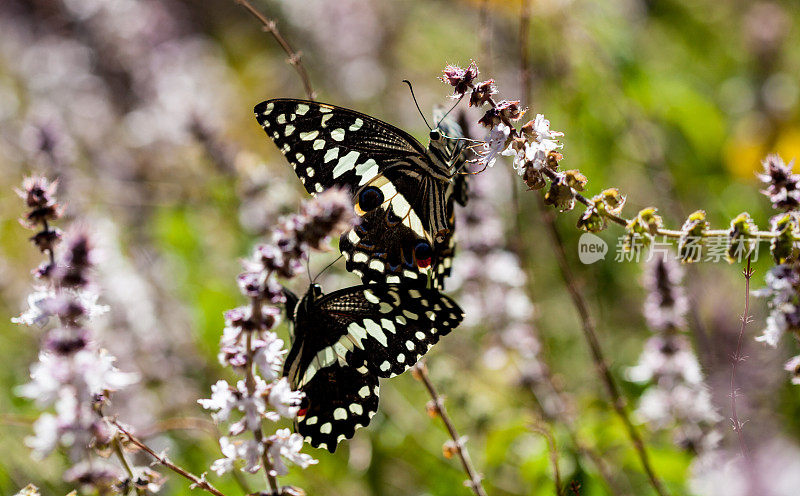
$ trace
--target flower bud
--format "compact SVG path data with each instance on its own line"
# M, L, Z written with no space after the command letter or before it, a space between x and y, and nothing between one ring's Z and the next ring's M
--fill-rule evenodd
M756 240L750 237L753 232L757 231L757 227L747 212L743 212L731 221L731 227L728 234L729 240L729 244L726 255L726 258L730 264L738 260L740 262L751 254L755 246Z
M708 229L708 224L705 211L701 210L697 210L688 217L682 227L683 232L679 241L679 248L678 246L679 256L683 263L691 263L699 261L702 254L701 252L704 232Z
M796 257L794 246L794 240L798 233L798 224L796 216L791 213L781 215L771 218L772 230L777 236L771 240L770 250L776 264L782 264Z

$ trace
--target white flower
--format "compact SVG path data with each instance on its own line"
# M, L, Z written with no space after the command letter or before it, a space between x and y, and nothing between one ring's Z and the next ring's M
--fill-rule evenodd
M107 391L116 391L138 382L139 378L138 374L134 373L123 372L116 368L114 364L116 358L105 350L94 351L89 349L84 349L75 354L73 358L76 368L82 376L91 394L97 394Z
M536 114L534 125L534 130L536 134L536 142L543 143L547 141L552 141L553 143L547 145L553 147L552 149L560 147L556 138L565 136L563 132L558 132L550 130L550 121L545 118L543 114Z
M52 290L38 290L28 295L27 301L29 308L19 316L11 319L12 323L30 326L36 325L43 327L48 323L49 319L52 314L49 308L48 301L56 295Z
M303 445L303 439L301 435L296 433L292 433L287 429L279 429L275 434L269 437L271 444L269 450L270 457L273 463L273 476L288 474L288 469L282 460L282 458L304 469L310 465L318 463L318 460L313 459L309 454L299 453Z
M269 402L281 416L291 419L295 418L299 409L300 402L304 396L304 393L292 390L288 381L285 377L272 384L269 396Z
M237 388L240 399L238 399L236 408L244 413L243 418L230 426L229 431L231 435L237 435L247 430L254 431L261 428L262 417L272 421L276 421L280 418L278 414L267 409L267 404L265 400L268 394L268 385L260 376L254 376L255 382L252 396L249 392L245 380L241 380L237 382Z
M43 328L49 321L50 317L54 315L54 309L59 306L52 304L57 295L52 289L38 289L29 295L27 300L29 308L19 316L11 319L12 323L30 326L36 325ZM75 300L83 309L84 314L87 319L92 319L109 311L109 305L97 305L99 294L89 291L74 291L62 290L59 296L73 297Z
M703 383L703 378L699 363L687 340L681 336L674 336L666 339L660 336L654 336L647 340L637 365L628 369L627 374L628 380L640 383L645 383L651 381L659 382L665 380L671 383L680 382L695 385Z
M236 445L230 442L228 437L222 436L219 441L222 453L224 457L216 460L211 464L210 469L215 472L219 476L221 476L233 469L236 458Z
M107 305L101 305L97 303L99 296L97 293L85 290L79 292L75 295L78 302L83 308L85 317L89 320L91 320L110 311L110 307Z
M58 444L59 436L59 426L58 419L53 415L49 413L45 413L40 416L33 425L34 435L26 438L25 441L26 445L34 451L34 456L39 459L43 458L53 451Z
M766 318L766 327L763 331L761 336L756 337L755 340L760 342L764 342L773 347L776 347L779 340L788 328L784 313L780 311L774 311Z
M502 153L507 147L507 141L511 131L510 127L502 122L491 129L488 136L482 146L482 150L477 152L478 157L476 163L483 167L492 167L496 161L497 155Z
M287 352L283 348L284 344L283 340L279 339L274 332L266 332L262 339L258 339L253 342L254 353L253 360L265 380L272 381L278 378L283 364L283 355Z
M223 457L214 461L209 468L220 476L232 470L236 461L240 459L245 461L245 465L242 469L252 473L257 472L260 468L260 459L264 449L262 444L254 440L244 441L237 440L233 441L224 436L219 439Z
M52 403L58 397L58 393L63 384L67 383L71 373L71 369L63 357L48 353L40 352L38 361L32 365L30 374L31 380L30 382L17 388L17 395L32 399L40 406L46 406Z
M199 399L198 403L205 409L217 411L211 417L217 422L228 420L230 413L237 405L237 400L231 389L230 385L225 380L220 380L211 386L212 393L210 399Z
M515 155L513 166L519 175L523 175L527 166L531 166L536 170L540 169L546 165L547 157L550 152L563 147L556 138L564 136L564 133L553 131L549 129L550 123L542 114L537 114L534 122L533 131L533 140L527 140L522 150L516 151L509 148L502 154L507 155Z
M787 362L783 368L792 374L791 382L796 385L800 385L800 355L794 357Z

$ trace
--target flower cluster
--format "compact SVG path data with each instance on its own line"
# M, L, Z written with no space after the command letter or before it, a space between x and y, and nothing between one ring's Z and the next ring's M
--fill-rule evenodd
M271 480L288 472L284 460L304 468L318 462L308 455L300 452L303 442L301 436L283 428L269 435L262 431L263 420L275 422L282 418L295 419L304 395L292 389L287 379L280 374L285 353L284 343L273 330L279 324L281 312L279 305L286 301L277 277L290 278L296 274L311 250L322 250L330 236L340 233L353 224L355 217L348 194L341 190L331 189L304 204L299 214L283 218L272 234L271 243L257 246L249 259L243 261L244 272L237 277L242 294L250 298L250 304L225 312L226 325L220 343L219 361L225 366L229 366L242 377L233 385L222 379L212 386L212 397L198 401L205 408L214 411L213 417L216 422L229 421L234 411L242 416L230 425L226 435L220 439L223 457L212 464L211 468L220 475L235 468L237 461L243 461L242 470L254 473L263 468ZM249 432L252 439L236 437Z
M477 107L489 106L478 122L483 126L489 129L488 134L477 154L476 163L484 168L493 166L499 154L514 156L514 167L532 189L539 189L545 185L541 172L542 167L556 168L561 156L556 150L562 147L558 140L564 134L550 130L550 123L541 113L517 130L513 123L520 120L528 110L519 106L520 102L507 100L495 102L493 97L498 91L493 80L475 82L479 72L474 60L466 69L452 65L446 66L440 79L454 88L453 98L461 98L470 91L469 105Z
M759 337L755 337L756 341L763 342L775 348L784 334L792 334L800 340L800 267L796 262L778 265L769 270L765 278L766 287L754 292L756 296L766 298L770 312L766 320L766 326ZM791 374L793 384L800 384L800 354L787 362L784 368Z
M800 188L797 187L800 182L800 175L792 173L793 161L786 165L781 157L775 154L770 154L761 162L765 171L757 176L767 187L761 192L768 197L776 210L783 210L785 211L796 210L800 207Z
M124 484L118 468L90 461L93 450L106 448L113 440L115 433L99 412L108 403L109 393L133 384L137 379L136 374L120 372L114 365L115 359L97 345L87 324L94 316L105 312L107 308L97 305L97 294L93 292L89 275L95 258L91 240L85 231L78 229L66 236L66 246L58 257L54 247L62 238L61 232L48 224L60 218L62 210L54 198L57 185L42 177L26 178L19 193L28 209L23 218L23 224L38 231L31 239L48 258L34 273L38 282L34 292L28 297L29 309L12 321L18 324L43 327L55 320L41 341L42 345L37 362L31 368L31 381L19 388L20 395L34 400L43 408L53 407L54 413L43 413L34 424L35 434L26 441L38 457L44 457L59 446L67 451L74 466L64 474L66 480L88 485L101 493L116 484Z
M763 171L758 178L767 186L762 191L770 200L774 209L784 211L771 218L771 231L775 234L770 247L776 266L769 270L765 277L766 287L753 292L754 295L765 298L769 309L766 325L761 334L755 339L774 348L785 334L792 334L800 340L800 262L798 262L796 243L800 222L797 215L800 208L800 175L792 173L793 161L786 165L780 156L773 154L768 156L762 161ZM787 361L784 368L790 375L793 384L800 384L800 354Z
M713 428L721 418L714 408L698 361L690 342L680 331L684 326L687 301L681 285L683 273L672 257L665 256L653 259L643 283L648 294L644 307L644 314L648 325L654 334L646 343L637 365L628 370L628 380L649 385L640 400L637 413L655 429L674 428L676 444L695 454L703 453L715 448L720 436Z
M578 192L583 191L588 179L577 170L559 171L559 161L564 157L559 151L563 146L560 140L564 133L551 130L549 120L541 114L536 114L534 119L517 128L516 124L528 110L520 107L520 102L508 100L495 101L493 97L498 91L492 79L476 83L479 70L473 61L466 69L450 65L445 68L441 80L454 88L453 98L461 98L470 92L469 105L477 107L488 106L478 123L488 129L488 134L476 151L477 158L472 161L483 170L494 165L499 155L513 156L513 166L531 191L545 188L549 179L550 185L545 195L545 203L564 211L574 209ZM589 207L578 223L579 228L591 231L598 231L606 228L606 215L617 215L625 204L625 197L612 187L589 200L581 199Z
M493 166L499 154L514 157L513 166L526 183L530 189L542 189L546 184L543 169L548 168L552 174L551 178L558 176L558 181L554 180L555 189L565 182L556 171L562 156L557 150L563 147L559 140L564 134L550 129L550 122L541 114L536 114L535 118L517 129L514 124L523 117L527 109L521 108L518 101L503 100L496 103L492 96L498 93L493 79L475 83L479 70L473 61L466 69L457 66L449 65L443 70L444 74L440 79L454 88L453 98L460 98L470 91L469 105L478 107L489 106L478 122L483 126L489 129L488 134L477 154L476 164L484 168ZM557 196L554 190L549 196ZM560 201L557 205L562 205L566 202Z

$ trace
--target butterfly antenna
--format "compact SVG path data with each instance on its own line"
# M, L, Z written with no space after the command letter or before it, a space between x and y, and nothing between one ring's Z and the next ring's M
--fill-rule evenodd
M464 94L462 94L451 108L446 114L440 118L438 123L436 123L436 127L438 128L439 124L441 124L444 120L456 107L461 102L464 97Z
M317 278L319 277L332 266L344 256L341 255L338 257L330 263L324 268L313 278L312 283L312 284L316 282Z
M403 82L407 84L409 87L412 97L420 115L421 115L426 125L429 129L429 130L433 130L432 129L430 125L427 121L425 117L425 116L421 110L416 98L415 97L412 85L409 80L403 80Z
M306 258L306 263L307 275L311 285L312 283L313 285L314 280L313 282L310 269L310 262L309 258Z

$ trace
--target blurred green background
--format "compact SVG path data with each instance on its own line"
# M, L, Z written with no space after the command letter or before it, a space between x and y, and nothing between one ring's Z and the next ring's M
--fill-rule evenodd
M275 41L234 0L5 0L0 7L0 324L0 453L0 494L12 494L31 481L48 494L65 494L70 488L60 480L67 460L58 454L34 462L22 444L38 411L13 393L35 359L40 333L9 322L24 309L38 255L16 218L24 209L12 190L31 171L59 179L69 222L90 225L104 252L96 275L112 314L97 325L101 341L119 358L120 369L140 371L143 384L115 399L114 410L171 459L199 474L219 455L214 426L196 402L217 379L233 377L216 363L223 311L243 303L235 284L239 261L279 215L294 210L306 196L290 168L256 123L251 108L268 97L303 97L301 84ZM401 79L412 80L422 109L448 103L449 89L436 79L446 63L478 62L483 77L496 79L501 98L517 100L550 118L553 129L565 132L562 168L580 169L588 178L590 195L614 185L628 196L627 216L651 204L676 228L694 209L706 209L711 224L721 228L745 209L763 229L772 213L755 175L766 152L779 152L787 161L800 154L798 9L796 2L613 0L531 0L527 47L520 44L522 3L509 1L352 0L254 1L301 53L319 100L364 111L406 129L426 143L427 131ZM577 482L581 496L609 494L594 465L579 453L563 424L541 424L533 396L512 367L493 367L487 354L494 321L448 335L428 356L432 379L447 396L447 405L491 494L554 494L546 441L528 427L535 422L553 430L563 479ZM283 478L313 494L468 494L457 461L443 458L441 447L447 436L440 422L425 415L427 397L421 384L407 374L383 383L380 414L334 455L307 448L321 463ZM599 382L538 215L536 196L515 179L521 223L522 256L543 360L572 399L578 436L603 456L623 494L652 494L639 464ZM586 291L613 371L632 405L644 389L623 380L649 334L642 316L641 265L606 260L587 266L577 262L577 211L557 216L573 266ZM775 442L782 446L780 461L795 467L800 459L800 398L781 368L797 347L787 339L776 351L751 340L763 326L763 302L756 301L756 320L747 330L746 361L739 371L746 436L754 453L770 454ZM691 267L685 279L693 308L689 327L714 400L724 418L728 415L729 366L745 292L739 267L720 263ZM696 494L690 488L692 457L673 445L669 432L653 432L642 426L656 469L673 495ZM530 58L532 96L523 95L520 67L523 49ZM356 281L339 267L324 282L327 292ZM243 493L231 478L210 475L210 480L229 495ZM186 494L187 483L172 476L161 494ZM721 421L722 449L736 446L728 422ZM763 250L753 282L758 287L770 265ZM613 249L622 231L613 226L601 235ZM334 252L313 257L315 272L335 258ZM498 208L511 226L514 205L508 202ZM263 489L263 478L243 476L253 491ZM499 161L493 173L512 175L510 162ZM301 293L307 282L300 277L292 286Z

